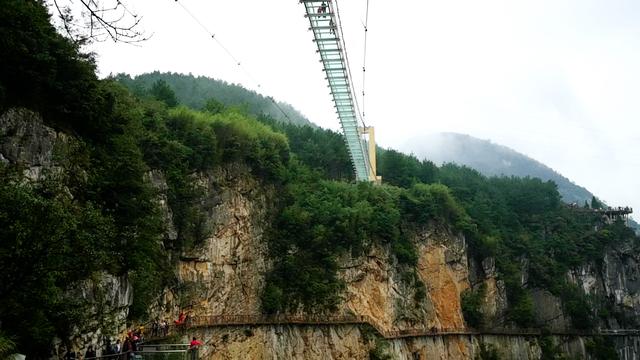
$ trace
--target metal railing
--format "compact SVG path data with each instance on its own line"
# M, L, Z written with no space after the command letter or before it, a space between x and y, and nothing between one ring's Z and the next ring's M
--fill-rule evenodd
M616 329L576 330L572 329L560 330L553 330L537 328L485 328L481 329L463 328L444 328L436 327L426 328L394 329L390 330L382 328L375 319L368 315L257 315L217 315L190 317L182 325L170 325L169 330L169 335L186 331L193 328L234 326L287 325L368 325L372 327L382 336L386 338L418 337L427 336L481 335L520 336L534 336L549 335L572 336L620 336L635 335L640 336L640 329Z
M110 354L92 357L85 357L84 360L124 360L129 358L129 353L130 355L131 351L126 351L128 352L124 352L115 354Z
M193 360L198 359L198 348L190 349L190 344L139 344L139 350L135 354L146 360Z

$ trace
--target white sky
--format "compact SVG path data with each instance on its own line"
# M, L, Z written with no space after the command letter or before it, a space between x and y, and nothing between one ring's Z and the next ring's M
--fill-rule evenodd
M631 205L640 212L640 122L640 0L582 0L390 1L370 0L366 98L366 122L375 126L378 144L401 149L407 139L433 132L446 131L464 133L508 146L540 161L593 192L611 205ZM110 73L125 72L133 75L156 70L190 73L238 83L291 104L316 124L338 130L338 124L304 12L303 6L296 1L233 0L179 0L241 61L246 72L238 68L229 57L174 0L129 0L128 9L143 15L142 27L154 36L139 47L122 44L98 43L90 49L98 54L99 71L104 77ZM340 0L346 41L356 86L360 92L365 0Z

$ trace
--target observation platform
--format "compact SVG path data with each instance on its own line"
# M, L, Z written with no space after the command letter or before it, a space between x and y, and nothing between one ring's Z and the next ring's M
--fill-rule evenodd
M633 213L633 209L630 207L617 207L595 208L586 208L580 207L575 203L568 206L575 211L596 214L601 215L604 220L608 223L613 223L618 219L622 219L629 226L629 215Z

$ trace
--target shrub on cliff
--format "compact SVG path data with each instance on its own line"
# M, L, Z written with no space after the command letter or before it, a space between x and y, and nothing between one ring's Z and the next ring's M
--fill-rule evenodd
M500 358L496 349L495 345L491 344L480 343L479 347L479 351L476 355L474 359L477 360L499 360Z
M263 299L273 299L274 288L283 294L278 310L295 310L302 307L310 311L333 310L341 300L341 292L345 285L337 276L337 258L347 254L356 257L364 254L374 245L387 246L400 266L415 267L419 258L411 239L416 230L416 225L424 226L431 222L446 226L451 222L460 223L467 220L465 212L457 203L444 185L437 184L431 185L417 184L408 190L386 185L378 186L366 183L353 184L315 179L304 176L294 176L289 179L282 196L283 208L277 212L269 238L270 253L275 260L274 268L267 278L269 293L264 292ZM270 306L276 302L270 301L268 306L263 304L265 311L276 311Z
M15 352L16 345L14 341L5 335L4 333L0 332L0 357L3 358L7 358L12 354Z
M484 324L483 322L484 318L481 309L482 302L485 296L486 287L483 283L478 290L468 289L463 292L461 298L461 308L466 324L477 329L481 328Z
M585 342L585 348L587 352L593 359L598 360L604 360L619 359L618 353L617 353L615 345L610 337L595 336Z
M24 183L20 176L10 169L0 165L0 318L3 330L15 337L19 351L25 351L29 354L46 354L52 338L56 336L69 336L73 326L83 319L85 314L82 299L74 298L66 293L72 283L86 278L93 272L116 264L110 255L114 249L113 238L115 231L113 218L102 213L96 204L78 202L61 189L58 180L39 184ZM25 344L29 344L29 349L24 348Z
M389 343L385 340L377 338L375 341L375 345L369 352L369 360L390 360L394 359L393 355L389 354Z

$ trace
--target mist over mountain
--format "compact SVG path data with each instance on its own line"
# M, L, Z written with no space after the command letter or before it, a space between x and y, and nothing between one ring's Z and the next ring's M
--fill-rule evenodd
M507 147L467 135L455 133L436 133L409 140L400 149L406 152L412 152L419 158L425 158L434 162L439 165L450 162L470 167L479 171L486 176L497 176L501 175L523 177L527 176L554 181L557 185L564 202L571 203L584 204L585 201L590 201L593 195L585 188L575 184L568 179L549 167L527 156Z

